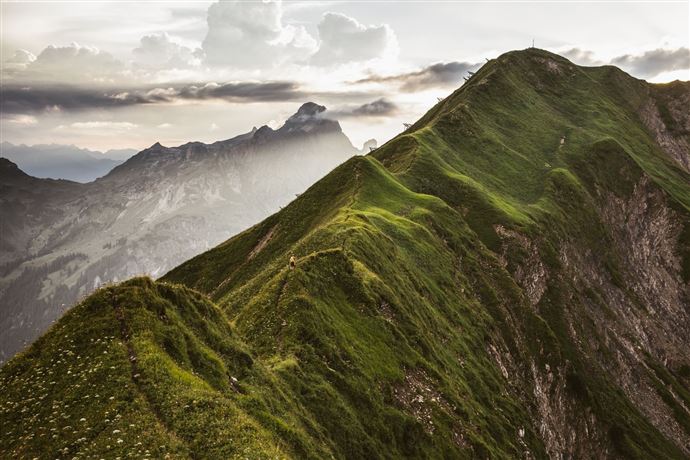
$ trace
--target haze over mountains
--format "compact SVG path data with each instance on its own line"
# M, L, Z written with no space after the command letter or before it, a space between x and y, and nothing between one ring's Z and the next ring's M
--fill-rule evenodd
M3 141L0 145L0 157L8 159L17 164L20 169L32 177L43 178L64 179L83 183L92 181L107 174L113 168L126 160L138 151L131 149L118 149L101 152L80 148L73 145L46 144L26 145L16 145Z
M0 369L0 456L207 458L492 458L684 459L690 456L690 82L651 85L611 66L579 67L561 56L529 48L494 58L408 129L367 156L355 156L333 170L288 205L242 233L176 267L158 281L142 277L98 290L69 312L34 345ZM211 146L190 145L175 149L152 146L99 182L115 181L137 162L151 166L144 178L164 174L168 156L177 159L213 158L214 173L227 158ZM310 117L305 131L298 116L280 131L261 129L235 144L238 151L290 133L327 131L344 143L334 124ZM177 196L213 197L163 181L166 200L149 200L140 216L175 206ZM62 183L52 183L53 194L69 193ZM292 253L298 260L294 271L286 266ZM156 247L154 232L143 244Z
M257 222L286 204L324 174L359 151L352 146L337 122L324 116L325 107L307 102L277 130L264 126L228 140L207 144L192 142L176 147L166 147L156 144L138 153L95 182L83 184L62 180L37 179L24 173L12 162L3 159L0 165L0 208L3 218L0 246L3 250L0 259L0 359L5 360L34 339L79 298L105 282L122 280L137 274L161 275L174 266Z

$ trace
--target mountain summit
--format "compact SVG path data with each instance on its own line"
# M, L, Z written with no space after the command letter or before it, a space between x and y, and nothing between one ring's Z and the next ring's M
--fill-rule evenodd
M310 102L302 105L295 114L288 118L281 130L289 132L297 130L308 131L316 129L322 131L341 131L340 124L336 121L325 117L326 107Z
M507 53L485 64L470 80L399 136L365 156L356 156L339 166L280 211L229 240L175 268L158 282L143 277L100 289L74 308L24 353L7 363L0 372L1 456L237 458L688 458L690 452L690 174L685 167L690 139L687 110L688 85L650 85L611 67L579 67L559 56L536 49ZM292 255L297 267L287 267Z
M326 111L326 107L312 102L307 102L301 106L295 114L288 118L285 124L290 124L299 123L312 120L318 117Z

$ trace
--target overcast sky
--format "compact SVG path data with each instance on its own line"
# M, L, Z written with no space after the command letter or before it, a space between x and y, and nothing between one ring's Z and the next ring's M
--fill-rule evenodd
M637 77L653 81L690 80L690 2L574 2L387 2L357 1L264 2L260 1L173 2L29 1L5 2L0 4L2 82L0 140L16 143L67 143L99 150L128 147L140 149L157 142L172 146L192 140L211 141L228 138L262 124L278 126L306 100L326 105L356 146L370 138L385 141L459 85L467 71L504 52L528 47L534 38L536 46L563 54L577 63L593 66L612 62Z

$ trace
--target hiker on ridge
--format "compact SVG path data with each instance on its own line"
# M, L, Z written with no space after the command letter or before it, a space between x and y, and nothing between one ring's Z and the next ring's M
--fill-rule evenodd
M290 270L293 270L295 268L296 264L296 260L294 256L295 255L291 255L289 261L289 266Z

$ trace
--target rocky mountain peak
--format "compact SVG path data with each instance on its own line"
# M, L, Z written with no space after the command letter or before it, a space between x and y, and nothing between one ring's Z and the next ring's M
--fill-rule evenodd
M270 127L266 125L264 125L259 128L252 131L254 139L259 139L264 138L268 136L275 131Z
M3 171L15 169L17 170L19 169L16 164L9 160L5 158L0 157L0 171Z
M331 131L336 132L342 132L340 125L336 120L330 119L325 117L326 107L312 102L307 102L300 107L296 113L288 118L283 126L277 131L284 132L294 132L296 131L311 132L317 129L321 132Z
M307 102L302 105L298 110L291 118L308 118L315 117L322 113L326 111L326 107L312 102Z
M0 178L6 179L9 178L28 177L15 163L6 158L0 157Z

